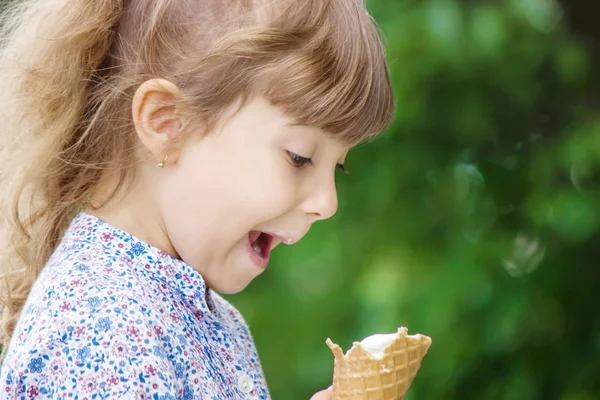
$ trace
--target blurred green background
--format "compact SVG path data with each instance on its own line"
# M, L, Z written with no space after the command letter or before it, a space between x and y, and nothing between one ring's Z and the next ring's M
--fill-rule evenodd
M339 177L340 210L333 219L316 224L308 236L295 246L276 249L267 272L242 293L227 298L242 311L254 335L273 399L308 400L313 393L332 384L333 357L324 340L328 337L348 350L352 342L374 333L395 332L400 325L432 337L434 342L406 399L544 399L583 400L600 399L600 277L599 260L600 186L597 179L600 162L600 118L597 112L599 88L597 38L583 21L592 21L598 2L538 0L469 1L463 0L369 0L367 5L384 32L397 101L397 112L393 126L376 140L351 152L346 163L351 175Z

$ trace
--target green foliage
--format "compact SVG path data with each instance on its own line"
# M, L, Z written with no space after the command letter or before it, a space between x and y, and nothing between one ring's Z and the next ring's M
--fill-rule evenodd
M550 0L466 1L450 0L372 0L369 4L386 37L397 104L396 120L388 131L372 143L355 149L348 158L349 176L339 177L340 209L334 219L316 224L305 239L294 247L276 249L269 270L242 294L228 298L243 312L253 332L274 399L306 399L332 382L333 357L325 343L327 336L344 347L372 333L393 332L401 325L433 337L433 345L406 399L543 399L584 400L600 398L600 322L596 305L600 303L599 271L596 265L600 218L598 185L594 181L600 162L600 120L586 105L596 64L588 50L567 30L558 7Z

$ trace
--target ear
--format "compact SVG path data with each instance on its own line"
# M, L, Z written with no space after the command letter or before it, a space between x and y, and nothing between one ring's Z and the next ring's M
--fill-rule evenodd
M176 112L175 102L181 93L178 87L170 81L162 79L151 79L141 84L134 95L132 105L132 116L136 132L141 142L150 152L156 163L163 161L168 154L168 163L176 162L179 156L181 139L181 129L184 124L181 118Z

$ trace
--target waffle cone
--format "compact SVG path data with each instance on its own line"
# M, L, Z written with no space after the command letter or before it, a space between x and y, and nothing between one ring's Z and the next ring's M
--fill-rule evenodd
M397 338L386 348L382 359L377 359L358 342L354 342L352 347L345 356L340 347L328 338L326 342L334 354L335 359L332 394L332 400L401 400L410 386L431 344L431 339L423 335L407 335L407 328L401 326L397 333Z

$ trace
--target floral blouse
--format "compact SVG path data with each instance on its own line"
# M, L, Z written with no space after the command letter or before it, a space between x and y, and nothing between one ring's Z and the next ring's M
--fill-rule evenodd
M252 337L240 312L216 293L207 288L200 274L187 264L83 211L75 217L59 245L36 281L24 307L0 371L0 399L67 398L84 400L99 399L271 399Z

